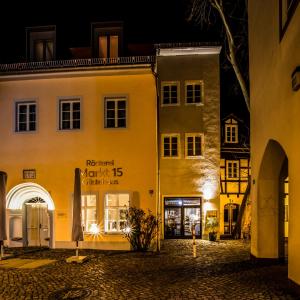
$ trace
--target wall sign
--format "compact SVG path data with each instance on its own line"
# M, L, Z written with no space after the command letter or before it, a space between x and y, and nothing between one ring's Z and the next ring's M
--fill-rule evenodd
M36 170L34 169L23 169L23 179L36 179Z
M86 160L85 168L81 170L82 180L83 185L115 185L119 184L119 180L124 174L123 168L115 164L115 160Z

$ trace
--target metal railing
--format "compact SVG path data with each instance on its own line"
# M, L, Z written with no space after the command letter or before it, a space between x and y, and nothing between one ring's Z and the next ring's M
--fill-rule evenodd
M35 72L53 70L62 70L94 67L101 66L112 65L110 66L123 65L150 64L155 63L155 56L133 56L129 57L103 58L69 59L71 60L59 60L36 62L17 63L7 64L0 64L0 74L19 73Z

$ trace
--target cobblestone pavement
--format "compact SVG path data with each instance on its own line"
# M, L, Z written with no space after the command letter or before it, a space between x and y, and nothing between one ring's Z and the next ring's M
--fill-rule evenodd
M34 269L0 269L0 299L88 299L230 299L300 299L288 286L287 273L287 265L283 263L265 262L250 259L249 250L249 243L244 241L225 241L211 242L203 240L197 240L197 258L192 258L192 240L168 240L163 242L160 254L150 252L142 253L110 251L80 250L80 255L89 255L89 260L82 264L69 264L65 262L66 258L74 254L75 250L64 250L60 249L40 251L21 255L22 258L45 258L56 259L57 262Z

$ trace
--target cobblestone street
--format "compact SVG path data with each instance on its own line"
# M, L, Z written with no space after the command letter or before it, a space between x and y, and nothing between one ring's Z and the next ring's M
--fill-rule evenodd
M44 258L57 260L57 262L34 269L8 269L0 268L0 299L134 299L300 299L288 286L287 273L287 265L283 263L266 262L250 260L249 243L242 241L225 241L211 242L203 240L197 240L197 258L192 258L192 240L167 240L162 243L161 254L111 251L80 250L80 255L89 255L89 260L82 264L69 264L65 262L66 258L74 254L76 250L47 250L21 255L22 258Z

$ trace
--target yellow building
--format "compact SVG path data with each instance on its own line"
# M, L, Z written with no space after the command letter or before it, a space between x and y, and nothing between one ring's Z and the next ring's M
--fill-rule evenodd
M8 246L29 245L49 245L53 247L74 247L71 242L72 212L72 197L74 182L74 171L77 166L82 172L82 208L85 237L82 247L97 248L124 249L130 247L120 232L124 226L124 204L152 210L155 214L157 191L156 99L155 78L152 71L150 57L134 64L134 58L128 59L120 65L106 64L95 66L84 65L86 61L67 61L75 65L58 70L48 66L47 62L20 64L21 71L12 65L0 75L0 134L2 142L0 149L0 169L8 173L7 196L7 210ZM92 234L98 226L101 234L97 236Z
M299 173L300 159L299 155L300 127L300 19L300 8L299 1L280 0L282 1L249 1L249 28L251 107L251 156L252 178L251 196L252 204L252 223L251 252L255 257L277 259L288 259L288 277L300 286L300 217L300 178ZM285 231L288 230L288 243Z
M161 238L192 237L192 225L195 225L197 237L202 238L207 232L205 225L206 218L212 216L219 219L220 135L219 55L221 49L218 45L194 44L158 45L156 59L152 56L137 56L123 57L122 36L122 23L92 23L92 44L90 48L71 48L73 60L56 60L56 27L52 26L26 28L28 63L0 64L0 137L4 142L0 149L0 169L8 174L7 193L8 246L26 246L75 247L71 240L74 173L75 168L81 168L82 188L82 223L84 231L84 241L81 246L88 248L117 249L128 249L129 245L122 235L125 224L125 210L130 206L151 210L156 216L162 216ZM175 228L169 226L175 215L179 214Z

